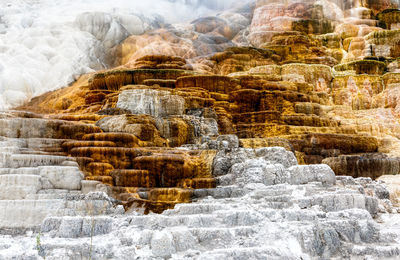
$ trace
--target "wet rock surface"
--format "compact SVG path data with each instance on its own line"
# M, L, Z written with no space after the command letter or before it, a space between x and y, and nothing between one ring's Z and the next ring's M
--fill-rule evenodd
M160 214L143 215L137 212L116 216L109 215L103 216L92 215L48 216L42 220L39 249L34 235L30 233L22 237L0 238L1 243L6 250L14 250L8 256L34 258L40 255L50 259L62 256L74 259L84 258L105 259L131 259L135 257L146 259L170 258L172 259L193 258L197 259L238 258L306 259L321 258L362 258L366 257L390 259L398 257L400 250L397 240L397 215L389 200L389 193L383 184L375 182L369 178L335 177L333 172L327 165L297 165L294 155L282 148L274 147L255 150L239 148L220 151L215 160L217 164L223 159L231 158L224 167L214 166L219 184L217 188L207 189L197 189L193 194L193 203L176 205L174 209L167 210ZM103 193L90 193L84 197L86 201L103 200L113 202ZM386 224L379 224L375 220L388 217ZM0 248L0 254L5 253Z
M189 24L169 25L131 36L113 48L115 68L84 75L70 86L35 98L17 111L0 112L0 234L0 259L68 258L73 259L394 259L400 256L399 237L400 158L398 88L400 82L398 12L397 1L280 1L259 0L254 3L209 17L199 18Z

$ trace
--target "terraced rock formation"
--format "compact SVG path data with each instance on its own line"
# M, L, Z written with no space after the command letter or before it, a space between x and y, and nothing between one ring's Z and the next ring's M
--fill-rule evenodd
M0 237L0 257L33 258L39 256L54 259L60 255L73 259L226 259L333 259L396 258L400 255L398 222L400 157L398 89L400 85L399 13L396 1L281 1L257 0L256 4L193 21L190 25L172 25L129 37L113 50L115 67L82 76L68 87L47 93L14 110L0 114L0 203L5 205L0 217L1 233L21 234L27 230L42 231L40 242L33 250L33 233L7 240Z
M123 207L115 208L115 201L99 192L88 195L89 191L94 191L99 183L86 180L76 161L63 152L62 144L69 135L67 133L73 125L59 121L40 118L36 115L27 113L10 112L1 114L0 125L1 138L0 167L0 185L1 189L0 202L1 207L0 226L2 233L13 234L22 234L28 230L35 230L40 226L44 218L50 215L59 216L80 216L124 213ZM81 124L80 128L86 126Z

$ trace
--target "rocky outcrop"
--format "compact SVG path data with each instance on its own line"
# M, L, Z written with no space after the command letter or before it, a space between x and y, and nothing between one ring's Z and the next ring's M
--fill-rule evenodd
M144 256L151 258L203 258L232 257L249 258L264 257L293 259L310 257L321 258L366 257L394 258L399 255L399 248L395 240L396 234L389 224L378 224L372 218L387 210L393 210L388 201L388 192L383 185L375 182L368 178L336 177L333 172L327 165L298 166L294 155L283 148L243 149L228 145L218 153L214 161L214 175L218 176L218 188L196 189L193 195L197 200L190 204L181 204L159 215L148 215L132 214L118 217L102 216L51 216L42 221L40 242L34 247L35 240L30 238L0 238L1 243L6 247L14 249L8 256L17 257L21 256L28 257L39 255L50 259L62 255L71 258L80 258L125 259L129 250L129 257ZM117 182L126 184L145 172L120 171ZM381 217L388 221L397 221L395 217L385 214ZM69 240L67 247L60 241ZM226 138L225 142L235 140ZM266 244L266 239L272 243Z
M62 126L71 128L76 125L75 131L82 129L81 125L60 121L55 121L38 118L34 119L10 117L2 119L2 130L0 142L2 149L0 155L0 206L2 210L0 216L1 221L0 228L0 233L18 234L27 230L37 230L46 216L80 216L121 213L122 209L114 209L115 200L110 199L107 195L100 192L101 188L100 182L92 182L84 180L84 175L76 161L63 152L62 144L65 138L71 138ZM97 191L98 193L87 193ZM77 131L74 136L78 135Z
M253 5L198 19L187 25L170 25L128 38L114 49L116 67L83 76L70 87L38 97L18 110L37 113L11 111L0 114L0 209L3 202L6 210L0 214L1 232L14 234L41 228L43 238L33 251L32 243L25 238L0 241L6 249L15 247L12 257L27 258L39 255L51 259L56 257L114 259L134 258L213 259L283 259L395 258L400 255L398 240L398 174L400 169L398 88L399 84L398 11L392 1L320 1L286 2L259 0ZM29 221L24 221L19 214L29 215ZM67 239L69 244L58 243Z

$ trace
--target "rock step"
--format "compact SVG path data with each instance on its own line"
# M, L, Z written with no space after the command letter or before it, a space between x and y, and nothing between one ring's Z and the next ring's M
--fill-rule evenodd
M227 248L228 247L232 247L232 242L235 241L240 240L240 238L249 238L256 233L256 227L246 227L248 226L243 227L237 226L238 227L218 228L213 227L207 228L189 228L189 230L194 237L198 240L200 245L208 248L208 250Z
M165 211L163 214L167 216L182 215L206 214L209 214L217 210L227 210L231 209L231 206L223 203L216 202L214 203L203 203L199 204L195 203L191 204L177 204L174 209Z
M38 168L28 167L23 167L21 168L0 168L0 175L12 174L27 175L39 175L39 170Z
M57 189L42 189L44 190L40 190L38 193L34 194L28 194L26 197L27 200L50 200L65 199L66 195L66 194L77 195L82 193L79 191L73 191Z
M19 148L15 146L2 146L0 145L2 152L3 153L18 153L20 149L21 148Z
M269 208L271 209L262 209L258 211L260 214L267 218L272 222L279 222L283 221L287 222L298 221L302 222L309 221L314 221L318 219L318 217L321 217L320 214L315 213L298 209L283 209L279 211L274 210L276 209Z
M81 182L84 177L83 173L80 171L78 167L72 166L40 166L37 168L31 168L3 169L0 170L1 175L0 176L0 185L10 186L8 187L11 188L16 185L17 186L32 186L28 183L34 183L33 180L35 177L38 189L46 188L49 189L56 189L79 190L81 186Z
M56 166L51 166L53 165L47 166L31 167L11 168L0 168L0 175L13 174L26 175L40 175L41 171L46 171L44 170L52 169L56 171L70 171L71 169L78 170L80 169L76 166L71 164L72 165ZM73 163L72 160L71 163Z
M12 199L13 200L19 199L23 199L29 194L35 194L42 188L41 177L37 175L0 175L0 200Z
M275 260L285 259L286 260L294 260L303 259L298 256L293 256L291 252L282 252L281 248L264 246L266 247L247 247L241 248L237 247L233 247L226 249L215 249L211 251L205 253L196 258L200 260L217 259L245 259L262 260L266 259Z
M64 238L69 238L88 237L102 235L112 232L113 218L105 216L88 216L84 217L80 216L73 216L71 217L49 217L44 220L41 226L41 232L49 232L51 236L55 237Z
M41 155L40 155L30 154L10 154L8 160L5 165L11 168L30 167L34 167L50 165L60 165L65 161L71 161L71 158L64 156Z
M294 203L292 202L278 202L270 201L272 202L268 202L260 204L260 207L273 209L277 209L281 210L282 209L286 209L292 207Z
M233 198L242 196L246 193L244 189L236 186L220 186L214 189L199 189L193 191L193 198L203 198L209 196L217 199L224 198ZM273 197L277 200L281 200L283 196L284 198L290 198L293 192L293 190L286 187L282 185L274 185L269 187L269 189L261 190L258 191L253 194L252 197Z
M132 217L129 221L130 225L136 226L142 228L147 228L152 225L156 225L160 227L171 227L184 226L189 228L208 227L220 227L224 225L219 218L218 220L215 215L209 214L195 214L191 215L164 216L161 215L150 218L143 216L138 216Z
M285 209L281 211L276 211L274 208L261 210L256 214L251 214L245 209L232 209L220 210L216 210L207 214L183 214L166 216L158 215L150 218L143 216L131 217L129 221L130 225L145 228L152 225L156 225L164 228L169 227L184 226L192 228L197 227L224 227L247 226L251 226L258 222L266 217L273 222L281 221L290 222L298 222L303 224L307 222L311 222L318 219L318 215L311 212L306 212L298 210Z
M74 216L101 215L108 214L115 211L112 202L101 197L95 198L89 197L90 194L86 196L79 194L65 194L63 198L59 199L25 200L0 200L0 208L3 209L0 213L0 234L2 229L8 229L12 228L19 229L34 229L39 227L44 219L49 216Z
M67 156L68 154L63 151L59 150L60 151L50 151L52 152L46 151L30 151L32 150L25 151L20 149L18 153L19 154L28 154L37 155L60 156Z
M56 215L57 211L65 206L65 202L62 200L0 200L0 206L3 210L0 213L0 228L34 228L40 226L41 222L49 215Z
M116 145L114 142L110 141L92 141L88 140L90 141L67 141L62 144L62 148L68 151L76 147L116 147Z
M351 250L351 255L356 256L354 257L361 256L365 256L383 258L381 257L392 259L397 259L400 254L400 248L399 246L391 245L355 245Z
M65 154L64 150L60 147L45 147L43 148L38 149L30 148L20 148L18 153L23 154L43 154L58 155L59 153L63 153Z
M20 147L24 145L26 143L22 140L18 139L8 139L5 141L0 141L0 146L3 147Z
M63 143L67 140L63 139L60 139L44 138L31 138L27 139L21 139L24 140L26 144L26 148L29 148L35 150L39 150L56 148L60 148L62 144Z
M230 186L220 186L214 189L199 189L193 190L193 195L192 193L193 199L195 199L204 198L210 196L217 199L220 198L228 198L239 197L243 195L245 193L244 190L238 187Z
M259 199L259 198L279 196L288 195L292 195L293 191L291 188L284 185L274 185L272 186L268 186L268 189L261 189L254 192L251 197L255 199Z

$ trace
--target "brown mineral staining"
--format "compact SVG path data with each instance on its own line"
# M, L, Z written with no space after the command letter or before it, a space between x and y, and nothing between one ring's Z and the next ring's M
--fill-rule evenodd
M177 69L153 69L116 69L108 71L101 72L94 74L89 83L89 89L94 90L103 90L118 91L122 87L126 85L137 84L142 84L146 80L150 79L169 80L174 80L186 73L190 73L183 70Z
M88 75L83 75L75 82L70 86L59 90L49 92L42 95L34 98L24 106L17 108L21 110L25 110L34 111L40 113L58 113L69 112L78 109L80 112L86 108L85 101L85 96L88 91L87 87L89 79L91 78L91 74L86 74Z
M265 49L261 49L246 47L231 47L221 53L218 53L211 57L211 61L214 62L213 71L218 74L227 75L231 73L248 70L254 67L266 65L271 65L275 63L274 60L281 58L275 54L274 50Z
M86 165L86 167L87 171L91 174L89 175L93 177L96 176L111 176L111 171L115 168L110 164L108 163L92 162Z
M162 212L178 203L191 201L194 189L209 189L217 187L217 181L212 174L212 163L218 148L216 141L219 134L237 134L241 147L250 148L281 146L295 153L299 163L327 163L339 175L363 176L376 178L384 174L398 174L400 168L398 142L400 107L400 52L399 11L386 0L362 1L328 1L318 4L310 2L281 4L276 1L258 0L254 10L230 21L228 15L197 19L187 28L168 27L129 37L115 49L117 67L83 76L69 87L37 97L21 109L52 114L45 116L56 137L63 140L63 151L76 159L88 180L96 180L108 185L113 196L122 201L126 209L133 207L144 207L146 212ZM26 129L14 134L23 137Z
M116 144L108 146L109 147L117 146L120 147L135 147L139 146L139 144L140 140L135 136L131 134L120 132L112 133L114 132L106 132L108 133L103 133L87 134L82 137L83 140L91 140L102 143L107 143Z
M351 70L355 71L356 74L368 74L372 75L376 74L381 75L384 73L385 65L385 63L383 62L372 60L362 60L360 61L356 61L349 63L335 66L335 70L338 71L346 71Z
M379 20L384 22L386 26L386 28L390 30L392 26L392 24L396 24L400 23L400 10L398 9L386 9L377 15L377 16Z
M82 138L85 134L90 133L96 133L101 132L100 128L94 125L88 124L66 124L61 126L61 130L64 136L71 139L78 139Z
M114 147L117 145L113 142L107 141L67 141L62 144L62 147L68 151L76 147L86 147L90 146L99 147Z
M362 154L360 155L341 155L338 157L330 157L323 160L322 162L327 164L334 170L337 175L349 175L355 177L370 177L375 179L383 175L384 173L390 175L395 175L399 173L400 165L400 158L388 158L387 156L380 154Z
M165 55L147 55L149 56L144 56L136 60L132 68L139 69L188 69L189 67L185 65L187 64L185 59L180 57L173 57Z
M167 208L171 208L174 204L191 200L190 189L211 188L215 187L216 183L211 173L211 164L214 153L206 153L160 148L140 148L145 142L132 134L121 132L90 133L91 131L85 128L86 134L81 135L81 140L69 141L64 142L62 146L70 155L76 157L81 168L85 173L87 180L95 180L114 187L113 191L115 196L120 199L126 201L126 206L132 205L132 200L146 206L148 211L159 212ZM141 195L138 195L139 189ZM178 133L178 137L182 135Z

